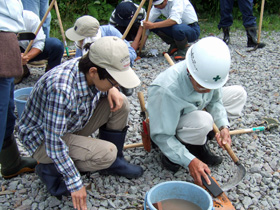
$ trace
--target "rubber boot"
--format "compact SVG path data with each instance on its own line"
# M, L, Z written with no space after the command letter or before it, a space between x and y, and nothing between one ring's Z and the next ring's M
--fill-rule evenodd
M168 55L172 55L176 52L177 52L178 49L173 38L168 36L164 33L160 31L157 34L164 42L170 45L170 46L167 52L163 52L163 56L166 53L170 54Z
M188 45L188 41L186 37L184 40L180 41L175 40L175 42L177 46L178 50L175 55L174 58L176 61L180 60L184 60L186 55L186 53L189 47Z
M134 90L134 88L125 88L121 86L119 87L121 92L125 95L127 96L131 96L133 94Z
M67 188L65 182L63 178L63 175L59 173L54 164L55 163L47 164L41 164L41 163L37 165L35 169L36 174L38 175L40 179L46 186L47 190L51 195L55 196L59 199L61 200L62 196L62 195L66 196L70 195L70 190L69 192Z
M174 163L167 158L162 152L161 155L162 156L160 156L162 164L164 167L165 168L168 170L169 170L175 173L176 172L180 169L181 166L175 163Z
M196 157L206 164L210 166L213 166L218 165L222 162L223 158L218 156L216 156L211 152L209 147L206 142L204 145L193 145L185 143L184 144L189 151L191 153Z
M123 149L125 138L127 132L128 126L123 129L122 131L108 130L106 129L106 125L105 125L100 128L99 129L99 138L110 142L116 145L117 149L118 149L117 156L117 157L114 163L108 168L100 171L101 174L106 175L116 175L123 176L127 178L136 178L140 177L143 173L143 169L139 166L132 164L128 163L124 158L123 153Z
M11 136L5 139L3 145L2 150L0 153L1 173L3 178L8 179L16 176L22 173L27 172L34 172L37 161L34 159L30 157L21 157L20 155L14 135L11 135Z
M23 65L23 75L19 76L20 77L15 77L14 82L14 84L18 84L22 82L23 78L26 78L30 76L30 71L28 67L26 66L28 65Z
M222 28L224 35L223 41L228 45L230 41L230 37L229 33L230 29L229 27L224 27Z
M51 70L51 68L47 63L45 70L45 72L49 72L47 71Z
M247 47L256 47L257 45L257 48L261 48L265 47L266 44L262 43L259 43L258 45L257 38L257 34L256 27L249 27L251 28L246 28L247 37L248 39L247 43Z

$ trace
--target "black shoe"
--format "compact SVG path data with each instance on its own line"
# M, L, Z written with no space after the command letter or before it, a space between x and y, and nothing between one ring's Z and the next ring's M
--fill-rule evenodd
M51 164L42 164L40 163L36 166L35 171L37 175L38 175L40 179L46 186L47 190L51 195L55 196L59 199L63 198L62 197L62 195L67 196L68 196L71 194L68 190L67 188L64 180L62 174L59 173L53 163Z
M26 66L28 65L23 65L23 75L18 77L15 77L14 82L14 84L18 84L22 82L23 78L26 78L30 76L30 72L28 67Z
M224 35L223 41L228 45L230 41L229 31L229 27L226 27L222 28Z
M117 149L118 149L117 156L116 160L114 162L109 168L99 171L100 174L107 175L116 175L123 176L127 178L137 178L143 175L143 170L140 166L128 163L124 158L123 151L124 143L128 127L127 125L122 131L111 130L107 130L105 125L104 125L99 128L99 137L100 139L108 141L116 145Z
M266 46L266 44L262 43L258 43L257 38L257 34L256 27L248 27L250 28L246 28L247 37L248 39L247 43L247 47L256 47L257 45L257 48L262 48Z
M98 172L102 175L116 175L123 176L130 179L133 178L137 178L143 175L143 170L140 166L128 163L123 157L117 157L117 158L113 164L108 168L100 171Z
M210 131L207 135L207 140L213 140L215 136L215 133L213 129L212 131Z
M161 157L160 155L161 161L163 165L166 169L171 171L173 172L177 172L180 168L181 166L170 161L165 155L161 153Z
M0 154L1 174L4 179L9 179L26 172L34 172L35 168L37 164L37 161L31 157L21 157L20 154L14 135L12 133L12 135L4 139L2 150Z
M120 86L120 90L123 94L127 96L131 96L133 94L134 90L133 88L125 88Z
M186 143L184 144L189 151L191 153L196 157L206 164L210 166L213 166L218 165L222 162L223 158L219 156L215 156L210 150L210 149L207 144L207 143L203 145L196 145L186 144Z

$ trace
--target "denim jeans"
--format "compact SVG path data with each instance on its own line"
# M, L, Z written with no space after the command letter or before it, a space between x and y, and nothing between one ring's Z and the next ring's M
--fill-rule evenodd
M240 10L242 14L242 16L243 24L245 28L251 27L255 27L256 25L256 17L253 16L253 0L238 0L239 11ZM219 25L218 23L218 28L220 29L224 27L229 27L232 25L233 21L232 10L233 10L234 0L220 0L220 15L221 17Z
M164 33L168 36L174 39L174 40L181 41L187 38L188 42L193 42L195 41L199 38L200 34L200 26L197 24L192 25L182 24L175 24L175 25L168 27L152 29L151 31L157 34L160 31ZM158 22L163 21L160 19L158 19L154 22Z
M49 5L49 0L22 0L22 2L24 10L28 10L33 12L42 20L45 14L48 9ZM51 15L51 14L50 11L44 23L43 24L43 30L46 36L46 38L49 38L50 31Z
M44 49L42 53L41 53L29 62L36 61L47 59L48 61L48 66L51 68L61 64L61 60L63 56L64 50L64 46L62 42L59 39L55 38L46 38L45 43ZM22 48L21 50L23 50Z
M12 135L13 134L16 117L14 113L14 78L0 78L0 99L1 97L0 104L0 151L1 151L4 140L6 138Z

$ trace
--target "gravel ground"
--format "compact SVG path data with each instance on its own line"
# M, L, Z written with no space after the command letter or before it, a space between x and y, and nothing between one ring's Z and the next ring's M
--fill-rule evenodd
M262 32L261 40L268 45L264 48L251 52L247 52L245 31L231 32L231 44L229 45L232 57L232 63L230 75L227 85L238 84L243 86L248 94L248 99L241 117L231 122L231 129L248 128L261 125L265 116L279 120L280 106L279 88L280 66L280 32ZM237 186L225 193L236 208L241 210L248 209L280 209L280 151L279 127L273 130L232 136L233 143L232 148L248 172L242 182ZM188 171L182 168L175 174L164 169L161 164L158 150L154 149L149 153L142 148L126 149L124 153L129 162L141 165L145 171L142 177L130 180L123 177L111 176L102 176L97 173L93 173L88 176L84 175L83 179L88 191L87 207L92 210L119 209L142 209L145 195L150 188L159 183L172 180L180 180L194 182ZM2 190L0 194L0 210L13 209L21 210L30 209L35 210L52 209L56 210L60 209L64 210L73 209L71 198L66 196L59 200L49 194L44 186L35 173L21 175L9 180L0 179ZM147 92L147 87L158 74L166 69L169 65L161 54L168 46L155 37L148 40L145 51L159 54L155 57L143 57L135 63L134 68L143 83L137 88L133 95L129 97L131 104L131 113L129 117L129 129L126 143L136 143L142 141L139 131L141 127L140 108L137 96L137 91L143 91L146 98ZM218 147L214 140L210 145L212 151L224 157L223 163L217 167L211 167L212 174L220 184L227 183L230 177L236 173L233 162L225 151ZM26 79L20 84L15 86L15 89L31 86L37 81L44 72L44 68L32 68L30 77ZM28 155L20 143L18 143L22 155ZM222 33L216 36L222 37Z

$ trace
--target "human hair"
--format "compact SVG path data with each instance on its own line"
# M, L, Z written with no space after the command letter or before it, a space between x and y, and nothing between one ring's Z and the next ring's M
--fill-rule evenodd
M87 53L80 59L79 64L79 70L85 74L86 75L89 71L89 69L93 67L97 68L97 72L99 76L100 79L103 80L107 78L111 79L115 80L114 79L104 68L100 67L92 62L89 58L89 53Z

